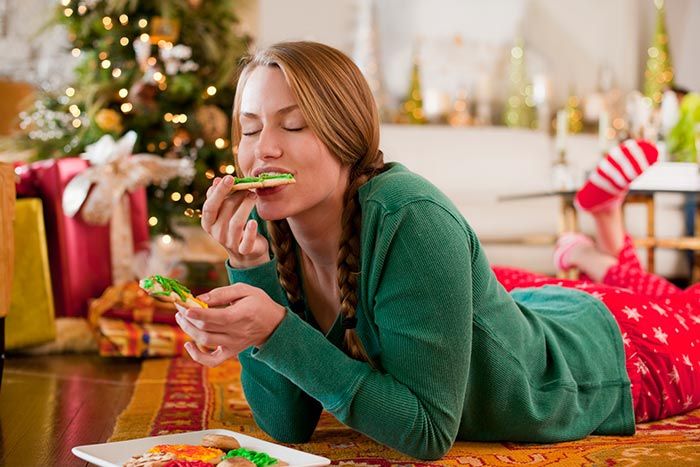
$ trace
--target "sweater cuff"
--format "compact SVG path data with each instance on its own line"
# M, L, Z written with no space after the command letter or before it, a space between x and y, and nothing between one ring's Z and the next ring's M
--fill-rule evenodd
M279 282L276 269L277 263L276 258L260 265L248 268L238 269L231 266L227 259L225 264L230 284L239 283L245 283L261 289L267 293L274 301L284 306L288 305L286 293Z
M347 404L351 399L367 369L364 363L351 359L328 340L324 335L287 308L286 316L264 344L258 348L253 348L250 355L255 359L265 363L274 370L283 375L311 396L318 400L329 411L337 410ZM307 358L313 353L314 358Z

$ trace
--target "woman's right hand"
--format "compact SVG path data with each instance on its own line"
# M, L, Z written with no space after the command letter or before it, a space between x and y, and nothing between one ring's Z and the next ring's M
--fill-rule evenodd
M224 247L228 253L231 266L235 268L247 268L261 265L270 260L268 240L257 232L257 221L248 219L255 204L256 196L254 192L245 190L236 192L230 192L234 181L232 175L227 175L222 179L217 177L213 181L212 186L208 189L206 199L202 209L201 226L210 236Z

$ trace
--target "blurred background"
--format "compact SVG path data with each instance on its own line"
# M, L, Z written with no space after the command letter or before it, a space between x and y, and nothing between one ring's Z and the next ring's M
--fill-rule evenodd
M42 205L48 255L43 260L57 316L87 316L94 298L109 296L110 287L156 272L178 278L200 291L226 282L221 249L210 243L198 226L197 214L212 178L233 172L230 121L237 61L247 52L284 40L315 40L337 47L353 58L369 81L382 116L382 147L388 161L400 161L444 189L479 234L491 261L553 274L552 249L558 233L571 228L591 231L590 219L573 219L566 194L576 189L607 150L628 137L652 138L661 149L662 163L639 180L638 189L647 189L646 197L626 208L626 221L649 267L681 284L700 279L699 245L696 229L698 180L697 153L700 137L700 2L692 0L367 0L177 0L150 2L131 0L0 0L0 161L14 165L18 201L34 199ZM100 302L94 315L121 314L110 300ZM31 223L14 227L18 239L40 228ZM19 263L14 270L33 278L38 276ZM125 352L111 344L103 352Z

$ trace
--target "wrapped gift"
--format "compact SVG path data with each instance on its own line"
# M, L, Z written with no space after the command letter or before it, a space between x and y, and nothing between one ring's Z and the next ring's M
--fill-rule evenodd
M49 268L49 261L41 200L34 198L17 200L16 205L14 227L14 243L15 247L14 276L9 313L6 320L6 347L10 349L36 345L53 340L56 334L54 315L54 309Z
M89 307L89 321L92 327L96 329L100 318L108 318L117 319L128 322L141 323L176 324L175 315L177 311L173 303L160 301L148 295L135 280L122 284L111 286L97 299L91 301Z
M166 357L179 356L185 354L184 343L190 339L178 326L163 324L141 324L103 317L98 319L98 342L100 355L105 356L134 357Z
M125 282L134 278L133 263L134 250L148 247L147 209L145 187L151 183L164 183L175 177L191 178L195 172L190 159L168 159L150 154L131 154L137 137L135 132L130 131L117 141L107 134L87 147L81 158L67 158L39 162L19 169L20 181L17 194L25 195L34 191L43 199L44 203L56 307L58 316L85 316L88 298L99 296L109 284Z
M88 161L78 158L65 158L38 162L17 168L20 179L17 189L18 196L39 196L43 201L55 305L57 316L86 316L88 299L99 296L113 281L111 260L112 250L109 225L90 225L81 216L71 217L64 212L62 203L65 187L75 176L88 169ZM130 213L129 228L131 248L138 249L148 242L147 207L145 189L141 188L126 196ZM113 245L122 248L126 245Z

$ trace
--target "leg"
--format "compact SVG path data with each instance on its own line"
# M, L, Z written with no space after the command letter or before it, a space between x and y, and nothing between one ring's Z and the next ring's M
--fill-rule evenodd
M629 291L617 289L614 293L606 293L602 299L620 326L626 354L627 369L631 382L637 422L656 420L686 412L700 406L700 338L700 312L696 311L700 305L700 295L686 294L677 294L670 297L648 297Z
M492 270L499 283L508 291L518 288L533 287L540 287L546 285L556 285L570 287L574 287L578 284L587 283L587 281L560 279L536 273L522 269L510 267L492 266Z

